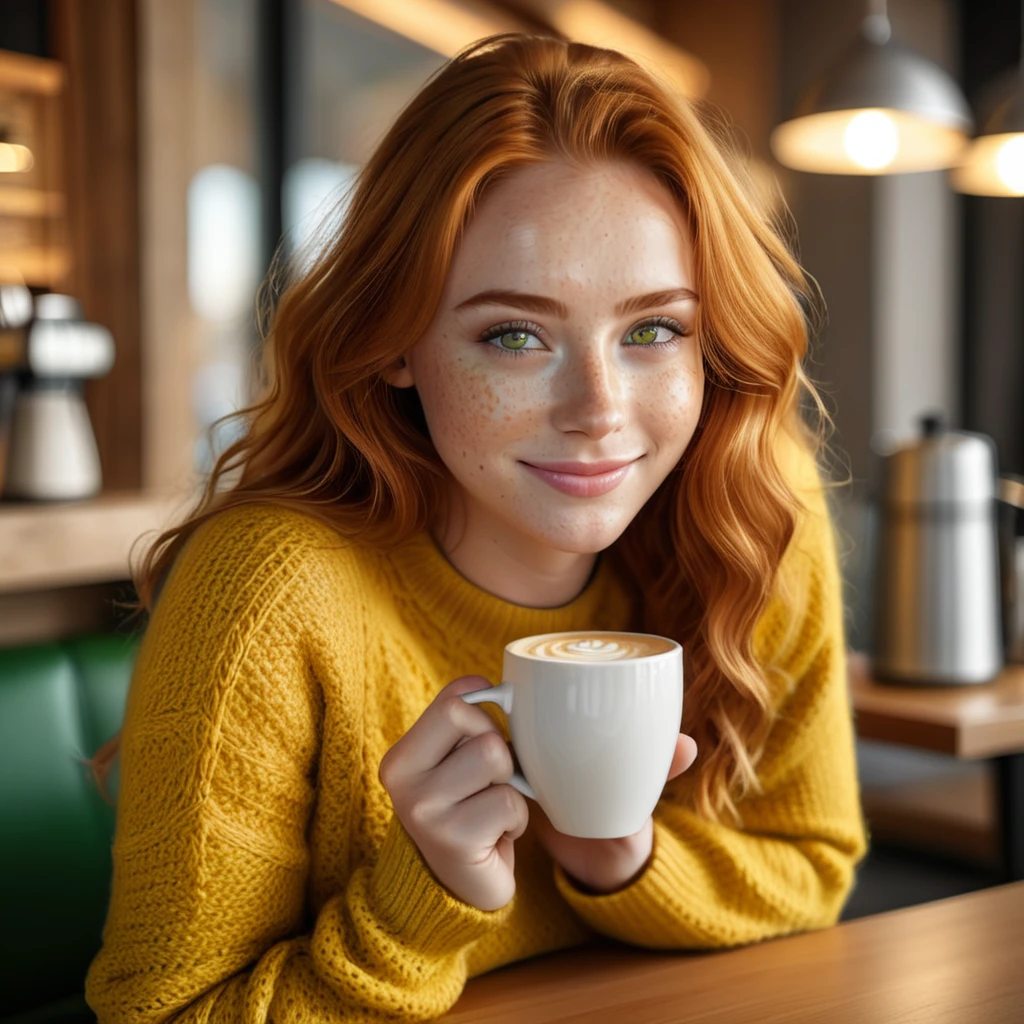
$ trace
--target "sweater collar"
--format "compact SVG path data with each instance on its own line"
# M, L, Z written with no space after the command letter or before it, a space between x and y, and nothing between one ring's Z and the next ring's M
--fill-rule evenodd
M617 620L624 604L613 596L614 573L607 559L599 553L595 570L581 593L569 603L554 608L535 608L512 603L490 593L466 579L448 560L428 531L424 529L390 552L387 557L400 576L407 592L439 628L451 636L491 638L497 636L515 638L549 632L583 629L623 628L614 621L605 623L610 614Z

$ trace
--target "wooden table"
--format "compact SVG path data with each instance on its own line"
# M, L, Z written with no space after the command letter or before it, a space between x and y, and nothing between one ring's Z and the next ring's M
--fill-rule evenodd
M611 943L581 947L518 963L469 981L460 1000L442 1020L448 1024L668 1024L672 1022L708 1022L732 1024L809 1021L833 1024L1011 1024L1022 1020L1024 1005L1024 883L1016 883L848 922L828 929L716 953L667 953L646 951Z
M1009 665L993 683L953 687L898 686L871 680L868 658L858 653L849 657L849 677L857 734L866 738L934 751L965 759L989 758L995 764L999 822L1004 871L1008 880L1024 880L1024 665Z

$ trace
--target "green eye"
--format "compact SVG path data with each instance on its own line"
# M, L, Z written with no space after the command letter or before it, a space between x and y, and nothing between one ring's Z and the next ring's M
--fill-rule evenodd
M514 350L524 347L530 335L523 331L507 332L499 336L499 341L503 347Z
M632 342L639 345L646 345L656 341L658 328L654 325L644 325L631 331L629 337Z

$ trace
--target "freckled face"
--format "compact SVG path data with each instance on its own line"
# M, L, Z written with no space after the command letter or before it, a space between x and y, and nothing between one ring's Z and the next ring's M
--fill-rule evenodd
M595 553L612 545L676 464L694 435L703 397L703 368L693 329L695 311L692 252L687 224L668 191L647 170L625 163L603 163L584 170L554 161L517 170L487 192L457 251L435 321L407 355L406 383L417 387L433 443L451 473L456 497L463 500L466 532L504 546L531 544L566 552ZM630 461L616 486L602 494L565 493L530 465L569 461L591 463L604 460ZM548 299L546 303L510 295L477 298L496 291ZM628 305L630 299L677 292Z

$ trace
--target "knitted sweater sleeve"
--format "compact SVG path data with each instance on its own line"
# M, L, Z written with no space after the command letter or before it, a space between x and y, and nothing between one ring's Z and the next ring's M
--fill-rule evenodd
M866 852L866 832L860 806L846 670L840 579L830 519L820 486L809 502L812 514L804 520L783 561L798 602L774 600L759 625L760 646L785 650L773 666L789 684L757 770L761 791L741 801L742 827L715 823L696 813L674 789L686 776L669 783L654 813L653 853L641 875L626 888L604 896L583 893L557 864L554 877L563 896L584 922L600 933L641 947L687 949L726 947L835 924L851 888L856 864Z
M322 704L308 654L306 626L322 582L310 571L307 538L285 519L230 512L197 531L175 564L147 629L131 686L124 720L111 896L101 949L87 972L86 998L101 1022L246 1022L430 1020L455 1003L466 981L466 947L505 920L512 904L490 914L461 902L436 881L396 818L374 863L355 868L345 886L312 915L306 905L311 853L306 836L317 797L316 782L322 730ZM353 704L358 708L360 683L354 679Z

